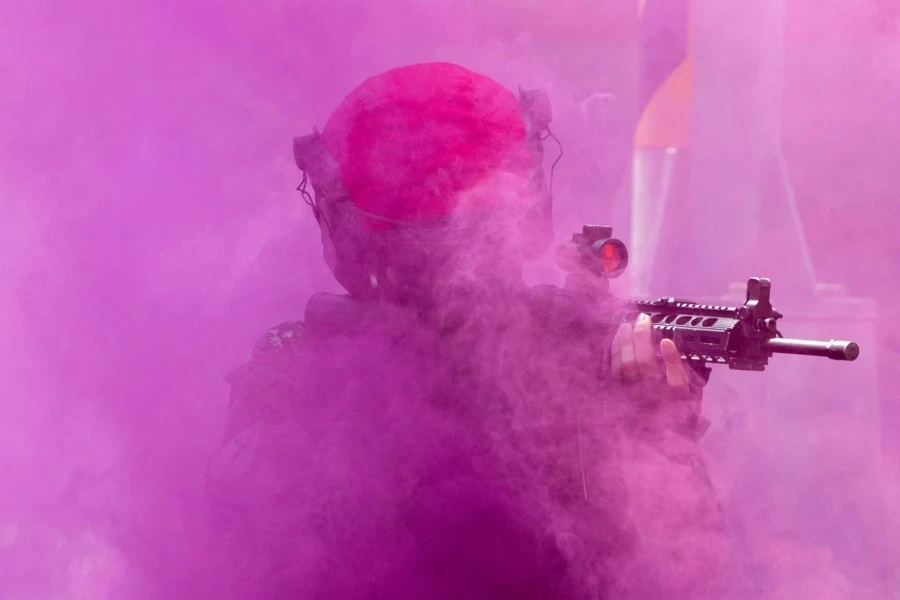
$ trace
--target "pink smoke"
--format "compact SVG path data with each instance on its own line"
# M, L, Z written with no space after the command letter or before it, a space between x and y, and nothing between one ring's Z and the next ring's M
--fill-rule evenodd
M277 322L300 317L309 294L339 289L320 260L319 233L295 190L299 175L290 156L290 139L321 125L346 92L366 76L400 64L438 59L456 61L511 86L547 87L555 106L554 130L567 152L556 172L556 222L560 241L586 221L608 221L624 236L622 187L629 165L635 91L632 2L541 2L527 9L502 2L242 2L214 6L99 2L75 3L45 1L0 6L0 135L0 223L2 340L0 466L0 597L138 598L175 590L187 597L218 596L216 563L208 557L202 485L207 458L220 437L228 389L221 377L240 362L255 339ZM883 598L898 555L895 506L900 453L895 384L900 329L889 318L897 307L898 195L896 147L900 140L897 16L885 3L790 0L788 10L784 143L819 279L844 285L851 296L875 300L879 309L859 362L839 369L864 369L880 386L845 392L882 429L848 428L839 411L818 402L843 380L822 364L800 377L783 366L751 378L716 372L720 393L706 396L714 425L705 444L726 509L734 504L758 584L776 597ZM728 389L753 389L784 384L787 410L810 417L802 440L785 430L778 406L729 405ZM801 476L834 501L825 504L784 502L778 495ZM842 334L813 323L794 330L812 338ZM853 522L860 536L829 535L829 523ZM559 278L551 259L535 267L535 279ZM874 456L881 464L842 464L846 454Z

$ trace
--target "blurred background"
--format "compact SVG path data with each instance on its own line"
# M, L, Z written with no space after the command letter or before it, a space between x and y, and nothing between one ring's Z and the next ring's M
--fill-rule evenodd
M900 235L900 6L893 0L644 0L393 0L389 2L272 0L185 3L33 0L0 2L0 546L0 598L138 598L173 589L204 596L202 475L221 428L228 391L221 379L269 326L300 315L311 292L339 290L320 259L318 230L294 189L300 180L290 152L291 138L323 126L331 109L363 78L401 64L445 59L487 74L510 87L546 88L554 105L553 129L565 153L554 174L555 218L559 242L588 222L611 224L634 252L630 276L615 283L617 294L741 299L738 285L751 276L770 276L786 336L859 340L863 354L855 364L776 357L766 374L716 373L705 401L712 426L703 443L727 512L745 547L759 598L900 598L897 482L900 471L900 411L898 405ZM530 278L554 282L560 277L550 257L533 266Z

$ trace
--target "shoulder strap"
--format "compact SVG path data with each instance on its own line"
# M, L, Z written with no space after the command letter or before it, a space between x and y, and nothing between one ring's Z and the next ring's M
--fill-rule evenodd
M377 334L388 334L417 325L417 318L414 312L399 306L375 300L360 300L348 295L340 295L325 293L319 293L310 298L305 311L305 322L307 330L311 336Z

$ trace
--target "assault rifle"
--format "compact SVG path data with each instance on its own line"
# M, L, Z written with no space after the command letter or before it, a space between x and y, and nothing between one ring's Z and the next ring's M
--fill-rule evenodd
M784 338L777 327L782 314L775 310L770 302L771 280L755 277L748 280L745 303L739 307L705 305L666 297L653 301L629 301L618 305L611 324L634 321L641 312L649 315L657 342L664 338L673 340L685 359L700 375L709 376L709 365L724 365L737 370L763 371L772 355L777 353L826 357L834 360L853 361L859 356L859 345L849 341L819 341ZM561 267L572 273L588 271L601 281L615 278L623 273L628 263L627 249L623 242L612 237L612 227L585 225L582 232L574 234L570 245L561 246L557 255Z

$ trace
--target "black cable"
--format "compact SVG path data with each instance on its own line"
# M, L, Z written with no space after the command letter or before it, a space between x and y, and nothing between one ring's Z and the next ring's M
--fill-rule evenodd
M563 150L561 144L559 140L552 132L548 124L547 129L547 135L542 138L542 141L548 138L552 138L557 144L559 149L559 153L557 157L554 161L551 166L550 172L549 191L552 194L553 181L554 177L554 170L558 163L561 159L563 155Z

